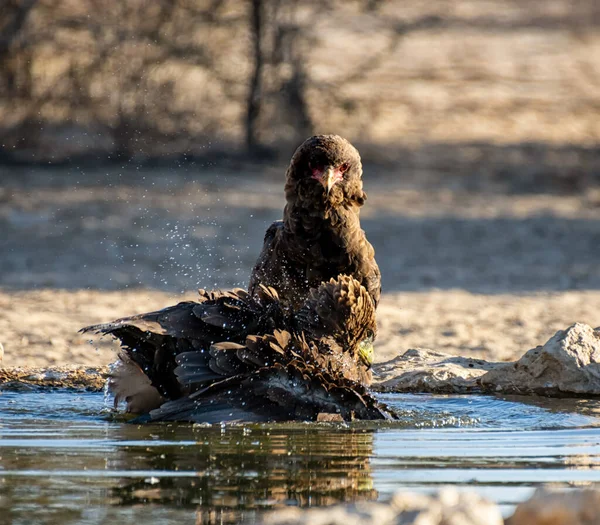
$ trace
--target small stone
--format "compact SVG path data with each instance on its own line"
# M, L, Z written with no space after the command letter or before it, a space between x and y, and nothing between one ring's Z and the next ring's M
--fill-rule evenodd
M454 488L448 488L430 496L401 492L395 493L390 504L400 512L396 523L403 525L503 525L503 519L500 510L496 504L483 498L479 494L472 492L461 492Z
M316 421L319 422L344 422L344 420L341 414L333 413L318 413Z
M391 525L395 523L396 512L389 505L372 502L360 502L348 505L335 505L331 507L306 509L286 508L270 512L265 515L262 524L267 525Z

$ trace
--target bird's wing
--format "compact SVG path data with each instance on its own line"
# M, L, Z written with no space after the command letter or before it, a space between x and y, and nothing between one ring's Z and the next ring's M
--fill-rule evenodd
M139 332L147 332L162 336L185 337L190 335L191 326L189 321L193 315L193 308L197 303L190 301L188 302L182 302L174 306L168 307L158 311L145 313L123 318L107 323L88 326L81 329L80 332L84 333L89 332L107 334L112 334L119 338L116 333L125 328L135 329Z
M200 290L199 301L187 301L161 310L119 319L113 322L85 327L81 331L111 335L120 341L123 351L147 376L154 387L166 398L175 398L181 395L180 385L174 373L177 364L174 357L185 352L208 350L213 342L235 340L243 342L250 331L270 329L272 322L278 322L278 299L275 291L262 288L258 299L252 298L245 290L237 289L228 292L208 292ZM125 379L126 375L121 378L122 383Z
M248 374L257 369L270 366L275 363L284 361L294 352L290 344L293 335L286 331L275 330L273 334L260 336L256 335L248 336L244 344L224 341L212 345L209 352L205 351L195 351L182 353L176 357L178 367L174 370L182 387L187 391L194 392L205 388L213 382L242 374Z
M341 348L335 353L335 346L324 339L308 342L303 335L298 335L285 331L276 331L265 336L249 336L244 345L229 342L217 343L211 347L209 360L206 353L192 352L178 356L179 366L176 371L183 388L194 393L189 396L193 401L183 401L179 404L171 403L164 409L153 413L153 418L166 419L190 418L194 421L208 422L210 418L234 413L239 415L244 412L246 421L305 419L314 421L319 413L340 413L344 419L387 419L391 417L387 410L372 397L363 385L347 378L356 376L356 363L347 355L341 355Z
M286 364L278 363L271 366L257 369L248 374L240 374L212 384L204 390L198 391L185 398L166 403L158 409L151 412L151 419L158 421L172 420L211 423L236 420L251 422L297 420L315 421L320 413L331 413L340 414L344 420L361 419L392 419L393 415L371 395L359 385L355 385L350 382L337 382L304 362L295 360Z
M272 331L275 326L284 326L286 322L276 290L260 285L255 297L240 288L224 292L199 290L199 301L188 301L157 311L124 318L108 323L85 327L81 331L111 335L120 341L123 354L147 376L150 384L166 399L175 399L186 393L174 372L180 363L175 358L184 353L194 371L190 383L202 383L219 378L208 367L210 346L216 342L233 341L244 342L249 333L263 333ZM134 385L137 380L135 368L124 366L119 380L120 388L125 389L128 376Z
M192 338L196 330L195 325L200 321L193 315L193 310L197 303L189 301L180 303L162 310L119 319L113 322L85 327L80 332L88 332L108 334L118 339L122 347L122 352L144 372L152 385L166 398L177 397L181 394L179 384L173 372L176 366L174 358L178 353L198 349L198 342ZM121 377L121 383L125 382L126 374ZM132 373L132 382L136 378Z

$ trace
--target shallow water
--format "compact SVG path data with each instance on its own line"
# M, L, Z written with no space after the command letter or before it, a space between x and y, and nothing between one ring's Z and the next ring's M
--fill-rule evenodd
M395 395L381 396L401 414L399 423L380 425L360 423L350 425L330 424L231 425L207 427L181 424L134 425L107 411L102 394L0 391L0 522L20 524L33 523L134 523L151 518L154 524L181 523L255 523L263 510L281 505L317 506L346 501L385 499L398 488L427 492L446 485L477 491L501 504L505 515L541 483L552 483L563 487L600 483L600 401L581 400L552 400L530 397Z

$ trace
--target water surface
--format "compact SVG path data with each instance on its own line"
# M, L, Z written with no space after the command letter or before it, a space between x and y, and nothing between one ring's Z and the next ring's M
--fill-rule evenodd
M182 424L133 425L107 409L102 394L34 391L18 392L0 391L0 516L8 517L8 523L93 524L114 520L119 523L135 523L150 517L155 524L188 523L255 523L264 510L283 505L317 506L346 501L385 499L397 489L429 492L448 485L478 492L500 503L506 514L519 501L529 496L537 484L548 483L566 487L600 483L600 402L585 400L553 400L531 397L393 395L381 396L400 414L400 421L392 424L301 424L205 426Z

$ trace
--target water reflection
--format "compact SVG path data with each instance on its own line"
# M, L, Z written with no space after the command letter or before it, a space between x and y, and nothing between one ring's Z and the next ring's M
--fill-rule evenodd
M122 506L147 502L196 506L202 509L257 509L281 504L302 506L327 505L339 502L375 499L378 493L374 490L369 459L373 453L373 433L369 430L330 428L309 429L296 426L269 429L258 427L197 428L174 426L169 428L158 427L153 435L156 440L186 443L180 446L158 445L150 447L128 446L120 448L118 453L108 466L110 470L132 469L152 473L151 477L133 481L125 481L113 491L113 496Z
M361 422L352 425L296 424L208 427L173 424L135 425L106 414L102 394L4 392L0 394L0 523L86 524L116 523L137 525L151 514L153 525L180 523L255 523L261 510L282 505L312 506L388 497L397 489L429 492L448 484L477 492L500 503L506 513L540 483L563 485L600 483L600 437L598 400L562 400L526 397L395 395L381 396L399 411L400 421L384 425Z

